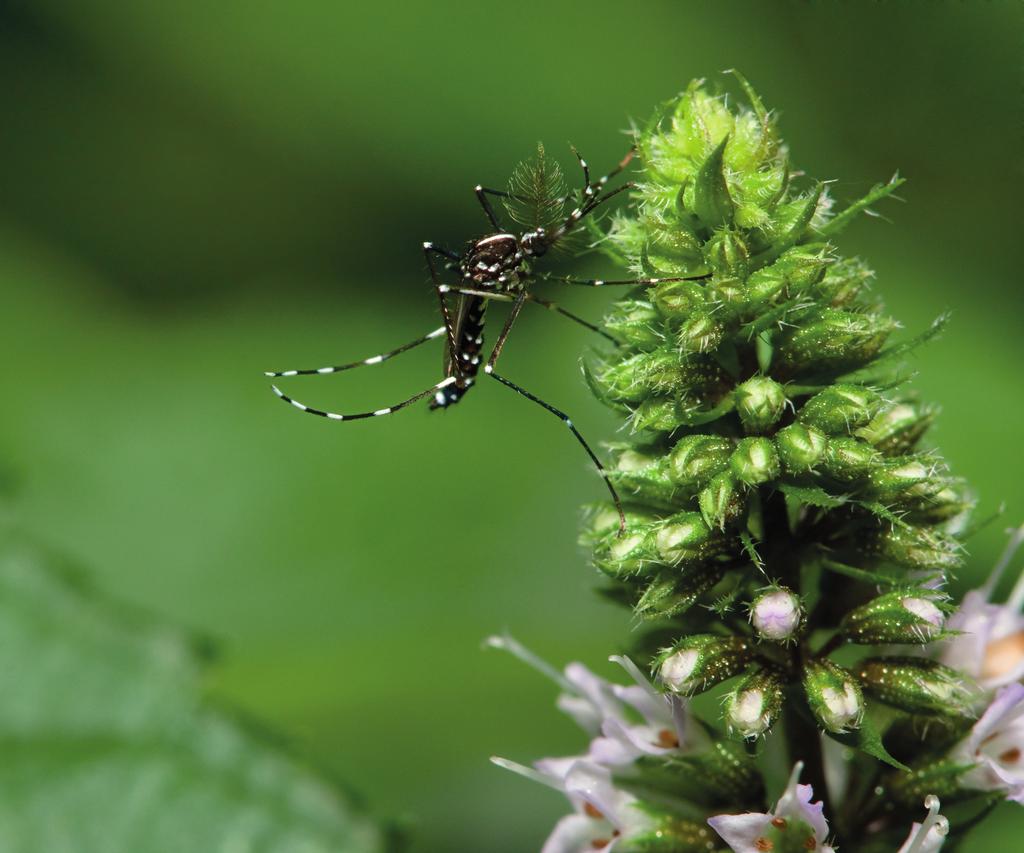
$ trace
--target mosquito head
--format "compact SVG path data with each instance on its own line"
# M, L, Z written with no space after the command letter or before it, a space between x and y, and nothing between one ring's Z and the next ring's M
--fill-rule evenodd
M520 242L523 251L527 256L538 257L546 253L549 247L547 239L547 233L543 227L540 227L535 230L528 232L521 237Z

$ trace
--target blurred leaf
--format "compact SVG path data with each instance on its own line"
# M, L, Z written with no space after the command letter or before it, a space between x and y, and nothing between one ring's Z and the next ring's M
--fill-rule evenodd
M150 622L91 594L73 573L56 569L32 547L6 539L0 546L0 706L0 848L7 853L149 851L369 852L383 850L382 837L367 819L358 815L337 789L283 750L200 697L197 649L179 632Z

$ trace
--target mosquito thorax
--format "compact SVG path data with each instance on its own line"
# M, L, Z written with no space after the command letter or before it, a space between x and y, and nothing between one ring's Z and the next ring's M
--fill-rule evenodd
M463 279L484 286L507 281L518 270L522 263L524 255L519 240L515 235L506 233L496 233L481 238L469 244L467 250L460 263Z
M538 257L546 253L548 248L547 235L544 228L537 228L535 231L528 232L521 237L520 242L523 253L532 257Z

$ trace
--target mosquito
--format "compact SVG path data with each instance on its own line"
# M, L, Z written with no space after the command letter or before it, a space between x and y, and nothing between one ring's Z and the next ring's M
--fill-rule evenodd
M430 409L444 409L460 401L473 386L480 371L484 340L485 312L490 301L508 302L511 306L503 326L483 366L483 373L559 418L579 442L605 482L620 518L620 534L626 529L622 502L599 458L567 414L496 371L498 360L523 306L528 302L549 309L615 342L602 328L529 291L535 281L592 287L642 285L704 279L707 275L663 278L589 279L534 272L534 263L553 249L564 247L581 222L614 197L634 187L630 181L610 190L607 184L627 167L635 154L633 149L607 174L592 182L589 166L576 149L572 149L583 175L583 189L566 194L561 169L546 157L540 144L535 159L517 167L507 192L478 185L473 192L493 230L467 243L461 254L428 241L422 246L444 324L416 339L384 353L350 363L326 367L267 372L269 378L331 374L383 362L437 338L446 338L442 380L400 402L371 411L345 414L313 408L283 393L275 384L271 387L278 397L303 412L339 422L390 415L428 396ZM503 228L490 199L501 199L511 217L526 230L514 231ZM441 273L453 273L458 283L445 283Z

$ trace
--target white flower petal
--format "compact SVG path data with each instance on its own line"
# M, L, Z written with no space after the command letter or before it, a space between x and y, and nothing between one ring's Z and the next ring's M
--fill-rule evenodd
M757 843L770 826L771 815L763 813L745 813L736 815L719 815L708 818L708 824L716 831L735 853L761 853Z

